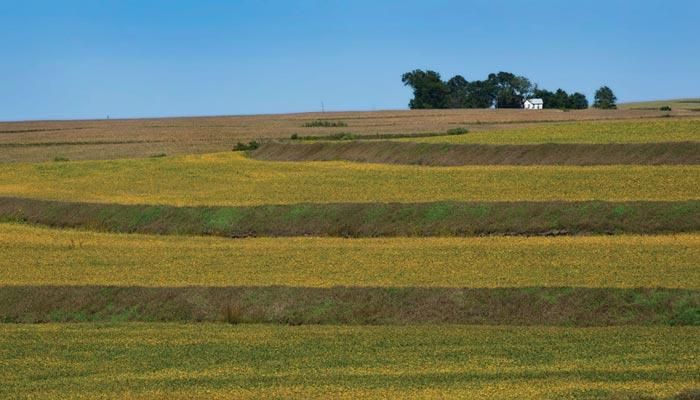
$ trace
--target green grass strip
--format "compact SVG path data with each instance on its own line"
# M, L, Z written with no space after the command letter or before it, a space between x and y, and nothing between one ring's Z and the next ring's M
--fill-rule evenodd
M295 325L319 324L385 325L432 324L533 325L562 326L662 325L700 325L700 291L681 289L550 287L497 288L339 287L322 288L275 286L251 287L193 287L73 286L0 286L0 321L15 323L60 322L179 321L211 321L234 323L269 323Z
M400 236L543 235L604 234L632 233L649 234L695 232L700 230L700 201L657 202L645 201L617 202L592 201L574 202L464 202L304 204L237 207L182 207L155 205L130 205L91 203L77 203L19 198L0 197L0 221L21 222L64 228L80 228L108 232L203 235L211 235L228 237L281 236L385 237Z
M577 143L511 144L500 145L482 144L421 143L390 141L374 142L362 141L354 141L346 143L320 142L305 144L267 142L251 153L252 158L268 161L345 161L378 163L446 166L479 165L695 165L700 164L700 142L632 143L583 144Z

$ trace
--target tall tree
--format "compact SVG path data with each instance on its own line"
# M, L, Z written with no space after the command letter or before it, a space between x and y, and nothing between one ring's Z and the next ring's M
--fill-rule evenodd
M473 81L469 84L467 102L467 108L487 108L492 106L496 98L493 84L487 80L485 81L480 81Z
M567 92L560 88L555 91L553 98L553 103L550 108L567 109L569 108L569 96Z
M456 75L446 83L449 92L448 107L451 108L469 108L469 82L465 78L460 75Z
M581 93L577 92L575 92L569 96L569 108L574 109L584 109L588 108L588 101L585 95Z
M520 108L524 99L529 95L532 90L532 84L528 79L522 76L517 76L511 73L502 71L496 74L489 74L488 81L492 84L495 89L495 97L497 108Z
M554 93L550 91L545 89L541 89L536 87L533 91L532 96L534 98L539 98L543 100L543 108L556 108L554 102Z
M418 69L402 75L402 81L405 85L413 88L414 97L409 103L409 107L412 109L448 108L449 96L449 90L446 84L442 81L439 73L429 70L425 71Z
M594 101L593 107L603 109L616 109L616 101L617 99L613 92L608 86L603 86L596 91Z

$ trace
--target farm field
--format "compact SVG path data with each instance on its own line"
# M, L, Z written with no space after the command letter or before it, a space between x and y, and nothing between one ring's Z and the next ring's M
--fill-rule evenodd
M606 200L613 201L636 200L687 200L700 198L697 188L700 166L504 166L427 167L400 165L360 164L348 162L264 162L249 159L239 152L133 160L0 164L0 196L126 204L211 205L247 205L300 203L367 202L487 201Z
M130 158L155 156L163 154L172 155L210 153L230 150L239 142L272 139L288 139L293 135L330 135L339 133L376 134L443 133L455 128L467 129L473 132L498 130L554 122L573 121L582 122L586 121L631 119L640 124L647 120L676 121L699 116L695 112L684 110L662 112L658 110L580 110L565 112L558 110L542 110L534 113L523 110L462 110L407 110L367 112L348 112L239 116L107 120L0 122L0 162L50 161L56 158L73 160ZM303 127L306 123L317 120L335 122L339 121L347 126L338 127ZM689 134L681 132L670 136L667 132L646 135L648 141L655 135L668 141ZM668 114L673 118L662 118Z
M335 238L254 238L239 240L199 237L108 234L0 224L0 248L5 256L0 261L0 284L9 285L224 286L257 286L282 285L302 287L362 286L475 287L556 287L561 286L630 288L635 287L700 288L700 270L696 267L700 254L700 236L693 234L651 236L529 237L345 239Z
M686 99L674 99L650 101L634 102L623 103L618 105L618 108L622 110L657 110L662 107L667 106L672 108L672 110L681 110L700 111L700 98L690 98Z
M551 111L533 113L509 110L390 111L241 117L0 123L0 397L94 398L105 393L126 398L293 398L460 397L460 398L671 398L679 393L698 393L700 366L700 227L698 225L700 166L692 152L700 138L700 121L692 110ZM612 163L609 154L601 165L560 165L576 157L576 146L552 165L486 165L486 161L464 166L397 165L348 161L264 161L251 152L230 152L236 142L267 138L288 140L292 134L320 135L348 132L357 134L443 132L453 128L468 128L470 133L410 140L447 145L618 145L620 152L637 152L626 158L628 166ZM307 128L302 125L317 120L342 121L342 128ZM684 152L663 152L663 159L641 157L642 148L654 157L659 149L681 147ZM363 146L413 145L405 142L362 141Z
M488 2L276 1L138 2L134 1L4 2L0 8L0 46L6 56L0 80L0 399L251 399L700 400L700 89L698 48L700 1L663 4L656 2Z
M612 396L652 395L665 398L690 389L700 373L696 349L700 346L698 327L665 328L661 327L587 328L432 326L391 327L387 326L310 326L292 327L261 325L230 326L221 324L132 324L101 324L0 325L0 352L4 374L0 397L11 397L19 393L29 397L74 398L94 398L106 393L123 397L156 398L190 398L205 394L208 398L304 397L309 398L442 397L479 398L487 397L591 399Z
M592 144L613 143L642 143L688 141L700 141L700 119L685 119L661 118L650 120L628 120L552 123L532 124L515 128L503 128L496 131L474 132L464 135L441 136L401 140L415 142L442 143L487 144L527 144L550 143L588 143Z

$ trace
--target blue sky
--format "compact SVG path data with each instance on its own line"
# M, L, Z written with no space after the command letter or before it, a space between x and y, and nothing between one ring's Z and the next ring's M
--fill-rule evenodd
M583 92L591 98L596 88L607 83L623 101L700 96L700 1L466 1L164 1L0 1L0 120L211 115L317 111L324 102L326 110L361 110L406 108L412 92L400 82L401 73L417 68L437 70L446 79L458 73L471 80L502 70L527 76L544 88Z

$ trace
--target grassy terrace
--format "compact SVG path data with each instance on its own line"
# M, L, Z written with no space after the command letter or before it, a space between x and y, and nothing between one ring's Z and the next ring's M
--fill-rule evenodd
M338 286L325 288L274 286L239 286L217 287L189 286L167 287L78 285L48 286L32 285L0 286L0 321L8 323L69 322L190 322L263 323L289 325L340 325L446 325L450 324L589 327L596 326L700 326L700 293L692 289L637 288L529 287L495 288L356 287Z
M0 164L0 195L60 200L136 204L204 205L241 205L284 204L310 202L421 202L451 200L457 201L576 200L679 200L698 199L697 183L700 176L700 166L594 166L590 167L562 166L507 166L427 167L398 165L372 165L343 162L263 162L248 159L239 153L229 152L204 155L131 160L67 162L54 162L34 164Z
M0 285L25 285L252 286L282 285L304 287L360 286L485 287L567 286L632 288L637 287L700 288L700 270L696 267L700 254L700 236L692 234L670 236L536 237L338 239L334 238L263 238L235 240L217 238L110 234L46 229L8 224L0 224Z
M596 165L700 165L700 142L631 143L619 144L573 144L501 145L434 143L412 143L393 141L369 142L371 141L333 142L325 141L307 144L268 142L250 154L255 159L270 161L336 161L340 160L359 162L440 166L483 165L578 165L583 166Z
M700 345L700 328L624 327L620 328L484 327L451 326L375 327L319 326L286 327L254 325L232 327L224 324L132 324L109 325L78 324L20 325L0 325L0 357L3 374L0 397L16 396L62 398L95 398L109 392L112 396L150 398L189 398L204 395L210 398L302 397L306 398L413 397L449 396L464 398L603 398L614 395L648 395L666 397L695 388L700 370L696 350Z
M366 203L267 205L247 207L225 206L176 207L172 206L58 202L54 201L0 197L0 221L26 223L61 228L77 228L104 232L194 235L210 235L227 237L322 236L351 237L443 236L516 235L562 235L627 233L642 234L687 233L700 231L700 201L652 202L572 202L568 201L546 202L494 202Z
M446 143L492 144L527 144L550 143L589 143L593 144L618 143L641 143L687 141L700 141L700 118L684 119L661 118L657 119L606 121L594 121L532 124L513 128L508 128L491 131L474 132L458 136L445 136L410 139L411 142Z

